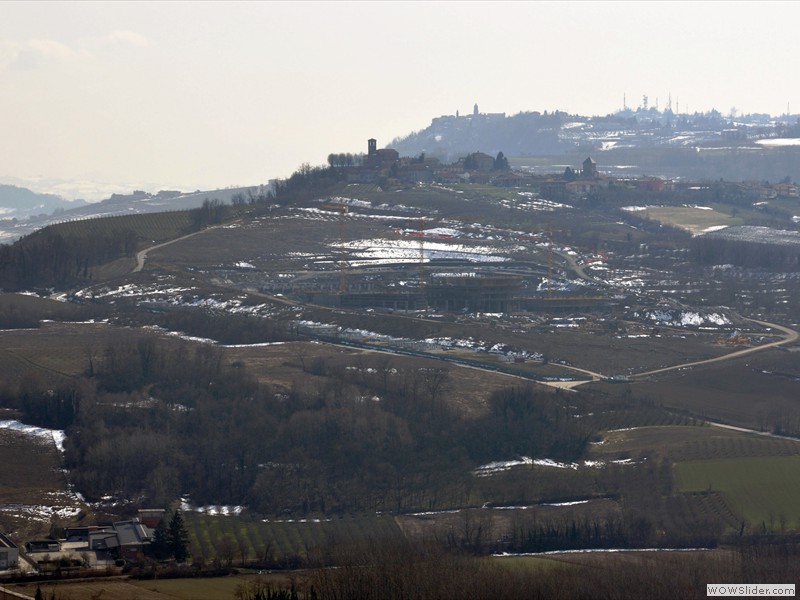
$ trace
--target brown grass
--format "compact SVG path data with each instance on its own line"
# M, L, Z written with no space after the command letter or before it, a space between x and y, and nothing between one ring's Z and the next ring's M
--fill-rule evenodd
M222 577L146 580L136 580L124 578L115 578L87 581L66 581L40 584L45 598L53 594L60 600L234 600L237 587L258 580L274 589L288 589L294 581L301 586L309 574L304 571L288 573L266 573L258 575L234 575ZM38 585L32 584L6 586L13 591L33 596Z
M11 532L13 538L22 541L48 533L50 524L48 519L32 519L14 505L37 506L41 505L48 506L69 503L75 505L62 496L68 491L66 477L61 470L61 458L53 442L44 440L6 429L0 429L0 512L0 531ZM0 419L15 418L3 410L0 414Z

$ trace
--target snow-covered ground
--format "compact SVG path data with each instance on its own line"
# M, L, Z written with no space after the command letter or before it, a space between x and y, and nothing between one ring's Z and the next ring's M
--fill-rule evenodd
M471 338L434 337L421 340L396 337L371 331L365 329L337 327L329 324L306 320L300 320L295 322L298 328L304 328L314 332L329 335L337 335L344 339L382 341L398 346L418 346L422 349L462 349L477 352L483 352L500 355L525 358L531 360L542 360L543 356L541 353L518 349L504 344L492 344Z
M447 243L440 241L434 242L426 240L421 244L419 240L373 238L345 242L344 247L352 253L353 258L348 260L348 264L356 266L400 263L407 262L419 262L421 253L424 261L428 261L436 259L458 259L476 263L499 262L508 261L506 257L495 254L496 249L486 246L469 246L453 243Z
M69 485L67 489L47 493L48 501L35 504L21 503L0 504L0 512L16 517L22 517L38 521L49 522L54 518L63 519L73 519L80 513L85 504L84 498ZM50 445L54 444L57 450L63 454L64 450L65 433L61 430L49 429L26 424L19 421L20 420L0 420L0 430L14 431L31 439L38 443Z
M634 317L649 321L655 322L662 325L677 327L697 327L714 325L719 326L726 326L731 324L731 321L723 314L717 312L705 313L692 311L656 309L642 313L635 312Z
M188 498L182 498L180 506L182 512L193 512L210 515L211 516L238 516L245 510L244 506L236 505L238 506L221 505L195 506L191 504Z
M25 424L17 420L0 420L0 429L6 429L16 431L35 438L41 440L46 443L54 443L59 452L64 453L64 446L65 434L63 430L53 430Z
M579 463L575 462L567 463L557 461L548 458L538 459L523 456L518 459L503 461L495 461L480 466L473 471L474 475L482 477L509 470L514 467L521 466L536 466L552 468L576 470L580 468L605 468L609 463L623 465L634 464L631 459L624 459L607 461L589 460L585 460Z

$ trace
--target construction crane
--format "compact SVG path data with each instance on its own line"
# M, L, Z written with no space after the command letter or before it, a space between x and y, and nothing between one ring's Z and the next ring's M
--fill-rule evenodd
M425 227L425 217L420 214L419 223L419 286L421 301L424 308L428 307L427 306L425 291L424 253Z
M548 250L548 288L547 299L552 301L552 289L553 267L553 252L552 245L553 247L552 234L552 225L548 223L548 242L547 246Z
M342 197L339 200L339 217L340 251L340 293L343 294L346 292L346 273L345 250L345 214L348 208L344 205Z
M339 254L340 280L339 293L346 293L346 272L345 249L345 215L347 211L347 207L344 203L344 198L339 198L338 204L326 203L320 206L320 209L334 211L339 213Z

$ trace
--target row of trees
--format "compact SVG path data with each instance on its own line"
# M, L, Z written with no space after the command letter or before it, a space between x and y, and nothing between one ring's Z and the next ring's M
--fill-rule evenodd
M118 258L133 256L137 246L137 237L134 231L125 228L89 235L74 235L60 230L55 227L48 227L9 245L0 246L0 288L7 290L17 290L29 287L59 287L91 280L91 268Z
M774 271L800 271L800 245L793 245L777 243L768 243L760 240L756 241L730 239L711 235L694 236L691 246L692 254L695 260L702 265L716 265L729 264L746 268L759 268Z
M363 162L363 154L343 153L332 153L328 155L327 163L330 167L339 169L356 166L360 166Z
M313 585L314 598L343 600L354 599L456 598L471 599L495 598L537 600L569 598L649 598L654 600L705 597L707 582L738 584L745 581L751 584L796 581L800 575L800 548L795 544L771 545L747 544L725 553L684 553L662 554L652 560L640 560L629 555L604 555L582 558L579 564L562 563L536 567L512 558L488 560L443 551L435 545L407 542L383 543L377 541L363 545L340 548L337 553L337 569L317 569L309 584L308 595Z

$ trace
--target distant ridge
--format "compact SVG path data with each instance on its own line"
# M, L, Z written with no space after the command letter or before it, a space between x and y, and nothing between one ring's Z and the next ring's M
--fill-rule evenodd
M42 214L49 214L56 210L66 210L82 206L86 204L84 200L69 201L57 195L34 192L27 188L4 184L0 184L0 218L8 219L12 218L23 219Z
M206 199L219 201L225 204L231 203L236 197L246 201L250 193L256 194L264 190L264 186L253 186L194 192L164 191L153 194L142 191L136 191L130 194L115 194L102 202L89 203L82 201L69 202L53 195L37 194L26 189L13 186L0 186L0 194L3 188L12 188L19 191L13 196L22 208L26 201L40 204L30 205L27 211L28 216L17 216L24 213L15 213L17 205L11 205L6 212L0 215L0 243L7 244L46 226L65 221L124 215L185 210L200 207ZM49 205L38 199L44 197L54 198ZM0 207L4 206L3 196L0 195ZM44 206L56 206L47 211Z
M623 165L630 176L657 175L673 178L743 180L780 180L786 177L800 181L800 146L790 143L800 137L800 115L785 115L778 117L762 114L726 116L714 110L706 113L681 114L653 109L624 110L610 115L589 117L561 112L522 112L512 116L481 113L477 111L467 115L446 115L432 119L428 127L403 137L396 138L388 145L404 156L424 155L449 163L477 151L495 155L499 152L510 158L532 157L553 159L535 162L545 170L564 171L564 164L576 164L591 154L602 172L604 166ZM533 163L511 160L512 168Z

